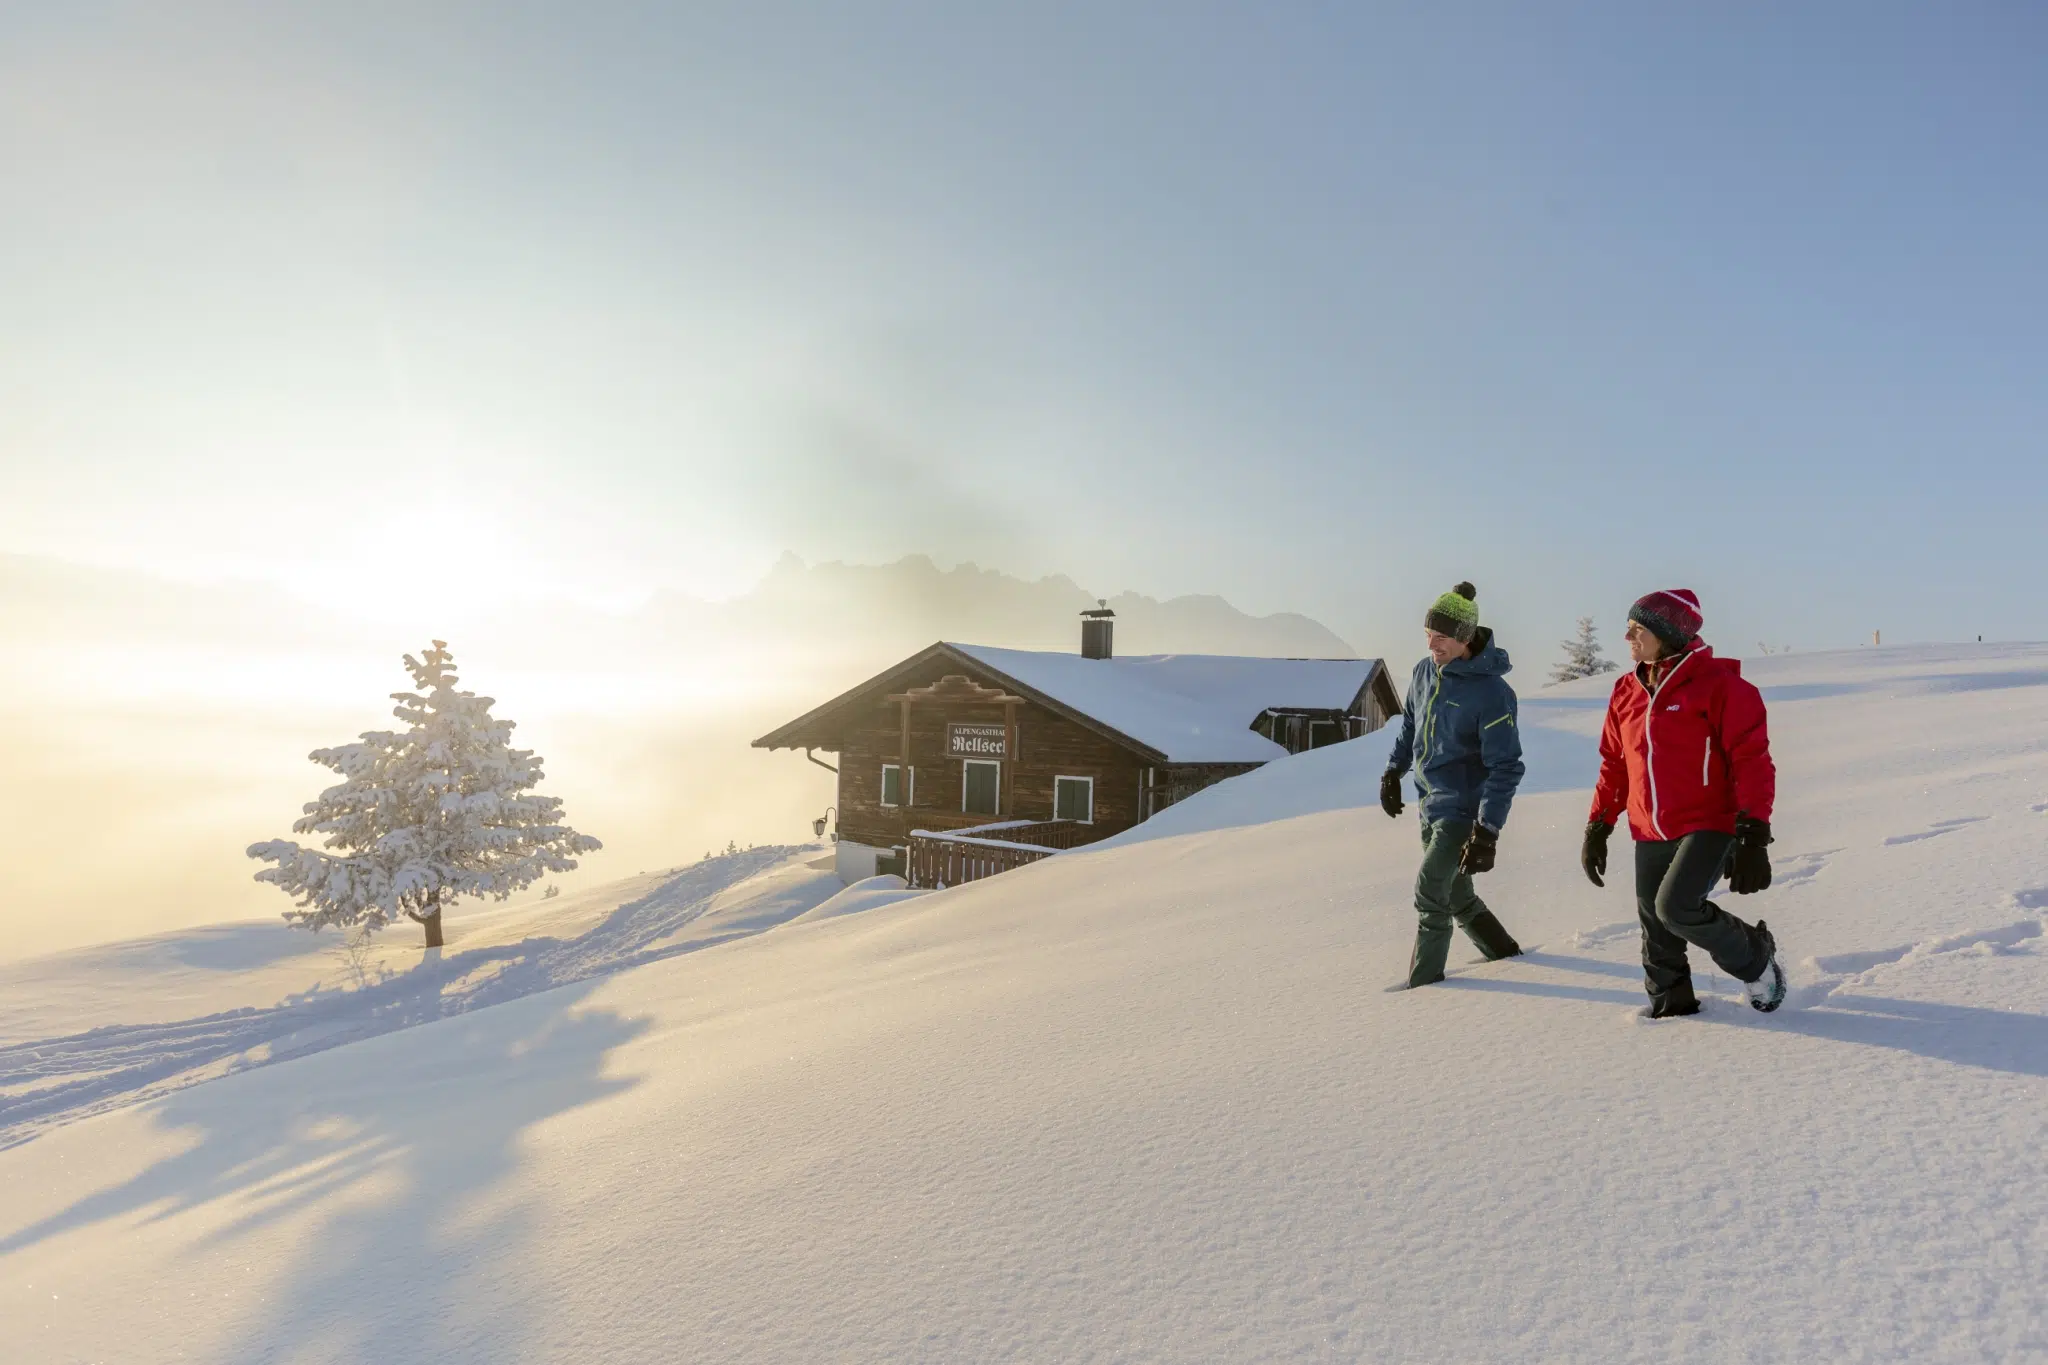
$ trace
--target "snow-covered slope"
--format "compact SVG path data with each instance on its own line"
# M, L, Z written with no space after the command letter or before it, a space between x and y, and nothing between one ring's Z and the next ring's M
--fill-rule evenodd
M319 937L279 924L223 923L0 967L0 1148L82 1117L234 1073L419 1025L748 936L803 916L841 891L828 854L814 847L750 849L552 900L529 897L523 904L470 906L448 926L446 950L423 954L412 935L396 931L374 938L367 952L352 959L336 932Z
M1534 770L1482 890L1532 953L1414 993L1381 993L1406 962L1416 829L1377 811L1374 740L1312 753L1202 794L1135 837L962 888L760 933L188 1088L53 1129L0 1153L0 1319L19 1358L260 1361L1075 1360L2023 1361L2048 1355L2040 1272L2048 1257L2048 648L1924 648L1761 660L1781 772L1777 886L1737 908L1769 918L1796 970L1793 1002L1763 1018L1702 969L1704 1016L1642 1024L1629 892L1587 886L1575 862L1604 680L1533 692L1524 702Z

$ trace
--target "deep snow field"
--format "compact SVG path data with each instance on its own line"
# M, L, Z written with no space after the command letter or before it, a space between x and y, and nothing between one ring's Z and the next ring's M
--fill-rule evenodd
M1701 1017L1643 1022L1626 847L1602 892L1576 866L1607 678L1545 689L1524 669L1523 726L1532 769L1481 891L1531 953L1486 966L1461 941L1446 984L1392 995L1412 938L1416 823L1376 807L1388 732L1278 763L1202 794L1119 839L964 888L913 896L869 883L840 893L815 846L738 853L587 893L476 910L434 962L401 930L352 969L322 940L266 923L219 926L0 966L0 1357L12 1362L1340 1361L1973 1361L2048 1358L2048 646L1949 646L1770 657L1745 665L1770 700L1780 783L1774 888L1727 905L1771 922L1794 980L1787 1007L1762 1017L1696 958Z

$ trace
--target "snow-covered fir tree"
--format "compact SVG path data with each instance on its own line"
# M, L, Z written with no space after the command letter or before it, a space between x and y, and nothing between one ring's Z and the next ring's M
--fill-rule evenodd
M1580 617L1577 622L1577 635L1562 642L1565 659L1553 669L1551 683L1565 682L1615 671L1617 664L1601 656L1594 622L1591 617Z
M510 747L513 722L491 716L494 699L458 689L453 656L438 639L421 659L403 658L417 691L391 694L405 730L363 733L357 743L314 751L309 757L345 778L306 805L293 833L321 836L321 849L282 839L252 844L247 855L274 864L255 875L297 898L284 918L307 929L363 924L375 930L404 915L424 925L428 948L442 946L441 910L453 900L472 895L503 899L548 874L574 870L577 856L602 846L563 823L561 801L532 792L545 776L534 753Z

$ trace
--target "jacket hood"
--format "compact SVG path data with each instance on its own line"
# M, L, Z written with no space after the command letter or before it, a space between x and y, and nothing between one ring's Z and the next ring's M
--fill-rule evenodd
M1468 676L1501 676L1511 671L1512 665L1508 654L1495 642L1491 630L1482 628L1473 641L1473 651L1470 657L1453 661L1442 669L1445 674Z

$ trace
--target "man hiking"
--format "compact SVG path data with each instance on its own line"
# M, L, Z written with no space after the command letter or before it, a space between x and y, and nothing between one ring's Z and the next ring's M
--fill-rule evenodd
M1442 981L1453 923L1463 929L1489 961L1520 955L1521 947L1476 894L1471 877L1494 867L1497 838L1524 770L1517 726L1517 698L1504 677L1512 664L1479 621L1475 588L1465 581L1435 600L1424 619L1429 655L1414 668L1404 707L1400 732L1381 782L1381 805L1391 818L1403 812L1401 780L1412 764L1416 774L1425 851L1415 890L1418 929L1407 979L1391 989L1407 989Z
M1653 592L1632 605L1626 637L1635 670L1616 681L1600 741L1601 769L1582 848L1582 866L1595 887L1604 886L1608 836L1625 808L1635 844L1635 877L1649 1018L1698 1014L1687 956L1688 943L1704 950L1721 970L1745 983L1749 1001L1758 1011L1775 1011L1785 998L1786 984L1773 937L1761 919L1753 928L1706 899L1725 870L1735 894L1759 892L1771 885L1770 830L1775 784L1763 698L1734 660L1718 659L1697 636L1703 621L1697 597L1687 589Z

